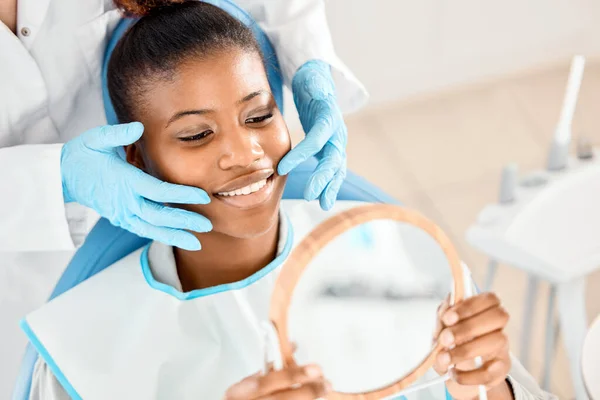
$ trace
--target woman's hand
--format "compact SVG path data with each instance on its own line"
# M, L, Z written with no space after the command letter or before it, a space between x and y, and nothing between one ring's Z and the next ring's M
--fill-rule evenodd
M483 385L487 388L489 399L513 399L512 391L506 380L511 364L508 338L503 331L510 317L494 293L485 293L467 299L450 308L447 301L442 304L438 312L438 327L434 336L444 348L438 355L433 368L440 374L445 374L451 365L455 366L451 371L451 378L446 384L448 390L454 399L461 400L474 399L478 397L478 386ZM483 366L476 367L474 359L479 356L483 359Z
M225 396L225 400L314 400L322 397L331 391L331 386L325 379L320 368L314 365L310 365L305 367L293 367L281 370L272 370L265 375L257 374L249 377L236 384L229 389Z

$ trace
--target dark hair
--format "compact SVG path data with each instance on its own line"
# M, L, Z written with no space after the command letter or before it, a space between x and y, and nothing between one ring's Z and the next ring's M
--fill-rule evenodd
M116 46L108 63L107 80L109 94L119 122L124 123L136 120L134 112L141 104L141 96L155 81L172 79L175 68L192 57L206 57L221 51L237 48L259 54L263 58L260 48L250 28L218 7L200 1L128 0L114 0L115 4L129 16L140 17L125 33Z

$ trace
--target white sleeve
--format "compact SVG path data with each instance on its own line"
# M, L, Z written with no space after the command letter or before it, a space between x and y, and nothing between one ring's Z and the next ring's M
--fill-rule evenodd
M29 398L29 400L71 400L71 397L67 393L43 360L38 357L33 371L31 387Z
M369 97L365 88L335 52L325 13L325 5L323 0L237 0L238 5L251 14L268 36L275 49L282 72L285 84L291 88L291 81L298 68L308 61L316 59L324 61L330 65L335 82L338 102L343 112L352 112L363 106Z
M28 145L0 148L0 187L2 191L0 198L0 251L20 252L39 251L72 250L74 246L65 212L60 167L60 155L62 144L52 145Z
M558 400L558 397L542 390L535 380L515 357L511 355L511 360L512 366L508 376L508 380L512 388L513 396L515 400ZM465 280L465 297L468 297L477 293L477 288L472 278L469 268L462 262L463 273Z
M535 380L525 369L522 365L516 358L511 356L512 366L508 379L512 387L513 395L515 400L558 400L558 397L541 389Z

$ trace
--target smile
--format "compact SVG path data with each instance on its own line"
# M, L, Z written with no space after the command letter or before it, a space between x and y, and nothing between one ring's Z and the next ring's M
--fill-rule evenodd
M258 206L266 202L271 198L273 191L273 182L276 175L272 174L267 177L242 187L232 190L217 193L215 197L230 206L240 209L250 209Z
M267 178L243 187L233 191L225 192L218 193L218 195L223 196L239 196L248 195L256 192L263 188L267 183Z

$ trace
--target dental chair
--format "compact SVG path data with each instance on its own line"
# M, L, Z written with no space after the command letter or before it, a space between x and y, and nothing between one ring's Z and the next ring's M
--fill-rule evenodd
M149 239L143 238L125 230L111 225L108 220L101 218L90 232L85 241L76 253L58 282L51 296L50 300L70 289L148 243ZM247 13L228 0L204 0L221 8L251 27L262 50L267 64L267 73L269 82L276 101L280 109L283 110L283 83L274 49L265 34ZM338 194L338 200L348 200L398 204L398 201L364 179L349 171L345 180ZM108 124L118 124L117 119L109 97L106 81L108 60L119 39L134 20L126 18L121 20L115 29L106 49L102 71L102 89L107 120ZM289 174L283 197L285 199L302 199L304 189L309 178L318 162L313 158L301 165ZM12 397L13 400L28 400L33 370L38 354L34 347L30 343L26 351Z

